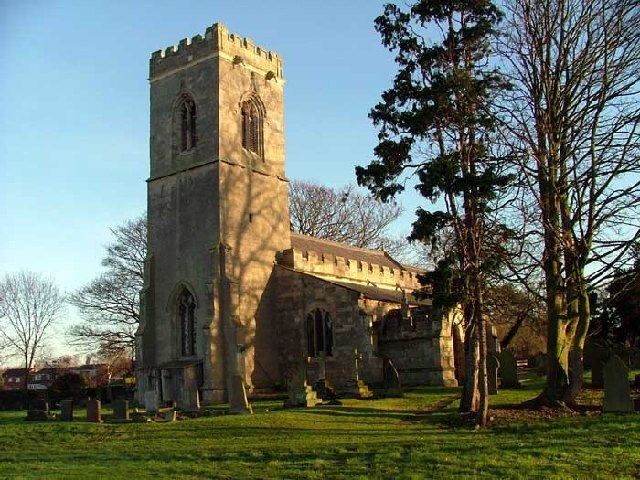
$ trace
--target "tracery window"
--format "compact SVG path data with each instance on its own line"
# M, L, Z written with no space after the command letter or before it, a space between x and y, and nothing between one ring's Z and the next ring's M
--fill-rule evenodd
M181 97L177 112L180 132L180 136L178 140L178 145L180 152L185 152L189 151L195 147L197 142L196 127L196 105L192 98L187 94L183 94Z
M317 309L307 315L306 320L307 352L309 357L316 357L323 353L327 356L331 356L333 347L333 328L331 316L327 311Z
M181 352L183 356L191 356L196 354L196 339L195 316L195 301L193 296L188 290L184 288L178 298L178 321L180 329Z
M241 111L242 119L242 146L246 149L258 155L263 159L263 110L257 98L251 98L242 103Z

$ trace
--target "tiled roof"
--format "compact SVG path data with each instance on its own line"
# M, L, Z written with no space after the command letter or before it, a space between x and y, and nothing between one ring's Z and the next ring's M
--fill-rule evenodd
M10 376L24 376L27 371L27 369L23 368L10 368L6 370L5 370L3 374L7 377Z
M359 292L365 297L373 300L377 300L398 303L403 303L403 293L399 290L392 290L378 287L375 285L367 285L331 280L325 280L329 282L345 288ZM406 302L413 305L430 305L432 300L426 299L418 299L412 294L410 293L406 295Z
M317 238L291 232L291 243L294 250L305 252L311 251L327 255L342 257L346 259L366 262L394 269L406 269L403 265L395 260L382 250L376 250L353 247L342 243Z

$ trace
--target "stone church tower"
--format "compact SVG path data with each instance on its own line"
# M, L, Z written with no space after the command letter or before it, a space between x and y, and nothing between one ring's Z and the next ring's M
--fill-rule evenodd
M257 46L249 39L230 34L222 24L214 24L204 34L180 41L178 46L155 52L150 59L150 176L148 180L148 254L142 298L142 319L137 335L138 400L142 401L146 392L154 392L163 400L173 400L186 405L195 401L188 393L197 385L204 403L226 401L230 383L239 377L250 387L260 389L279 377L275 334L269 288L277 253L291 248L287 181L285 177L282 61L278 55Z

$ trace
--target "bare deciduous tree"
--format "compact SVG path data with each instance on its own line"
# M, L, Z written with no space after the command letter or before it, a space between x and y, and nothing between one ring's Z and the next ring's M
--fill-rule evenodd
M116 352L126 351L129 355L133 354L134 336L140 320L139 307L139 294L143 286L144 259L146 255L146 240L147 232L146 215L131 220L111 230L115 240L107 247L107 254L101 263L107 270L87 285L71 295L69 301L80 310L84 320L71 328L69 333L74 344L94 351L98 350Z
M64 298L55 283L39 274L31 272L22 272L6 275L0 283L0 338L8 352L21 358L23 367L29 372L42 348L50 335L64 305Z
M289 197L292 227L295 232L316 237L335 241L361 248L385 249L391 253L401 250L406 242L399 241L390 235L389 227L401 214L401 209L396 203L384 203L370 196L361 194L352 186L347 186L337 189L303 181L291 181Z
M540 400L546 403L573 402L582 385L582 351L591 315L588 291L614 272L612 267L623 261L640 232L639 210L640 204L640 104L638 100L640 80L640 10L636 0L515 0L506 2L510 25L503 47L503 55L509 67L514 89L508 105L509 119L504 125L519 144L522 161L519 166L531 200L539 209L539 219L530 232L542 239L545 251L536 261L544 270L548 322L547 347L550 358L546 389Z

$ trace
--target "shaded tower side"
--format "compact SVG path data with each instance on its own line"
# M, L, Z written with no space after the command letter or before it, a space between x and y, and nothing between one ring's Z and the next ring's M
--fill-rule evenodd
M227 272L230 281L232 302L230 314L237 330L239 373L250 387L260 389L269 388L282 383L279 370L276 324L277 306L273 305L272 278L277 253L291 247L288 193L288 182L285 177L284 116L282 61L278 55L259 48L249 39L230 34L223 26L218 26L219 63L220 185L220 215L221 243L228 248L228 265Z

